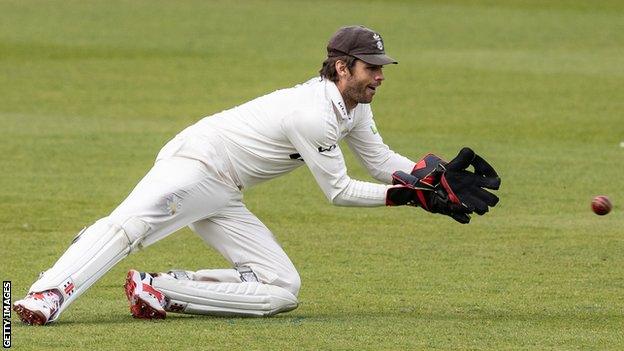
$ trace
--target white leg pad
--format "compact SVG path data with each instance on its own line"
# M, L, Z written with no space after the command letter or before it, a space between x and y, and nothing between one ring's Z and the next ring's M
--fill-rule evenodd
M226 282L211 282L187 280L179 280L162 277L154 277L153 286L167 297L168 303L165 308L171 312L180 312L190 314L196 314L222 316L268 316L295 309L298 305L297 298L287 290L277 286L255 282L230 283Z
M110 222L107 218L103 218L84 230L77 236L69 247L52 268L42 273L38 280L31 287L29 292L39 292L56 288L63 295L63 301L58 311L50 320L54 320L78 297L122 259L127 256L140 241L148 229L147 225L135 218L128 221L123 225L128 224L128 231L117 225ZM131 232L130 236L127 232Z

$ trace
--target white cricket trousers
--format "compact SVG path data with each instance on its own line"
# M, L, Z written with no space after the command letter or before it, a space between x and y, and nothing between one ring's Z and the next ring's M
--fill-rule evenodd
M139 246L145 247L162 239L187 225L208 244L220 253L234 266L248 266L253 270L260 282L281 287L297 296L300 286L300 278L292 262L277 242L269 229L254 215L250 212L242 202L242 193L229 176L226 164L213 149L211 153L216 162L209 164L179 155L184 155L184 146L179 150L179 140L174 139L164 147L153 167L137 185L129 195L109 216L109 220L120 226L129 221L138 219L146 224L148 228Z
M116 264L134 250L150 245L188 225L207 243L223 255L233 267L249 267L259 282L248 283L233 269L200 270L196 273L201 279L224 283L210 286L181 281L178 285L163 281L182 303L188 297L187 311L201 313L221 312L248 315L268 315L295 308L301 279L292 263L266 226L245 207L235 173L219 137L213 133L201 135L180 134L161 149L154 165L123 202L107 217L101 219L82 231L52 267L44 272L30 288L30 293L55 289L61 292L64 302L50 320L55 320L69 305ZM187 296L180 295L180 291L186 292Z

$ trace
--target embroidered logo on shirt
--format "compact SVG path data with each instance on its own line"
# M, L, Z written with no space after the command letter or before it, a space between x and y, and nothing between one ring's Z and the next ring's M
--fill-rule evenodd
M290 154L289 157L290 159L304 161L304 160L300 154L298 153L292 153L294 154Z
M370 127L373 134L377 134L378 132L377 128L375 124L371 124L371 126Z
M342 101L338 101L337 103L343 114L348 116L347 110L346 110L345 106L344 106Z
M334 144L328 147L329 148L324 148L320 146L318 147L318 151L321 153L328 151L330 151L334 150L337 146L338 145Z

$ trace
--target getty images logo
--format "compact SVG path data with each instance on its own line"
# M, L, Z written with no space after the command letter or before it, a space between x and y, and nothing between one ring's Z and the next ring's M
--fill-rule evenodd
M3 316L3 348L11 348L11 281L3 281L3 308L2 312Z

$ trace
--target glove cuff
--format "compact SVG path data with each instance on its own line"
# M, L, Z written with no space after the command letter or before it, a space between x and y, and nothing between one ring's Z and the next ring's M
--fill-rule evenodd
M390 206L407 205L420 206L429 212L429 195L434 191L434 187L427 183L423 182L418 178L410 174L400 171L398 171L392 174L393 182L393 186L389 188L386 193L386 205Z

